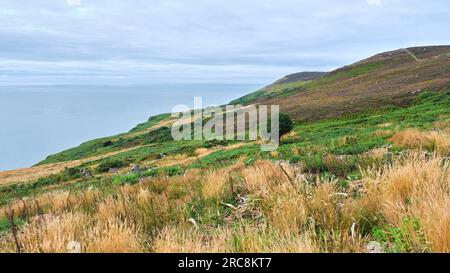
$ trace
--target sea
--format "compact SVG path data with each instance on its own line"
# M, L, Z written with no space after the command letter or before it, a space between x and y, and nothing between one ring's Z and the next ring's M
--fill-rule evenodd
M262 86L255 84L162 84L160 85L132 86L86 86L82 85L34 86L0 86L0 171L30 167L50 155L78 145L86 141L125 132L154 115L170 112L175 105L183 104L192 108L194 103L194 97L202 97L204 106L226 104L232 100L256 90Z

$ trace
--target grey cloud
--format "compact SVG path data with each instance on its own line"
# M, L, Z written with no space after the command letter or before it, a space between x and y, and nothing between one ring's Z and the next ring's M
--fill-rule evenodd
M379 5L369 5L366 0L332 1L281 0L277 1L261 0L244 1L238 0L155 0L151 1L139 0L122 1L118 0L82 0L80 5L68 5L65 0L3 0L0 13L0 83L9 84L19 79L23 82L51 82L66 83L83 81L91 83L118 82L204 82L238 82L263 83L288 73L304 70L327 70L344 65L381 51L420 44L450 44L450 4L447 0L427 1L385 0Z

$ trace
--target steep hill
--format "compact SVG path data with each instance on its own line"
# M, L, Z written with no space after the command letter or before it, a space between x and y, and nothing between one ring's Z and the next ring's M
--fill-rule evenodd
M297 120L314 120L341 116L343 114L362 111L392 105L402 106L410 103L412 99L425 90L440 91L447 90L450 85L450 46L428 46L403 49L382 53L350 65L338 69L324 75L318 74L310 79L288 76L262 89L232 102L246 104L279 104L282 111L287 113Z
M410 104L422 91L447 91L450 87L450 46L430 46L403 49L382 53L328 73L322 72L304 72L289 75L260 90L250 94L232 102L244 104L279 104L282 111L287 113L293 118L299 120L315 120L338 117L345 114L392 106L404 106ZM118 135L90 141L79 146L48 157L38 165L96 157L113 153L118 153L139 147L126 156L132 161L137 158L155 158L160 153L167 153L176 151L185 152L195 150L199 144L187 144L182 149L177 145L156 145L171 139L169 128L173 121L167 113L151 118L146 122L140 124L128 132Z
M425 47L383 53L324 75L320 73L293 74L239 101L250 103L280 103L282 109L298 119L321 119L316 121L295 123L290 133L282 137L280 145L275 152L261 151L260 141L216 141L196 140L174 141L169 128L174 121L169 114L155 116L125 133L90 141L49 157L32 168L0 172L0 252L75 252L100 252L251 252L388 252L450 252L450 245L448 208L450 201L450 177L450 124L449 47ZM361 110L358 114L337 116ZM430 92L425 89L443 92Z
M289 83L294 82L304 81L308 81L313 80L326 75L329 72L298 72L300 73L296 73L288 75L279 80L278 80L272 85L277 85Z

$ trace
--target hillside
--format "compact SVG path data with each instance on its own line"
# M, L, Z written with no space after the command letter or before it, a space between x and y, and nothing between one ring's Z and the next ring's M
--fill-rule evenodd
M281 106L281 110L287 113L297 120L313 120L336 117L346 114L393 105L399 106L407 105L420 93L426 90L441 91L447 90L450 85L450 46L431 46L427 47L415 47L382 53L348 66L343 67L322 76L308 80L302 79L290 81L281 80L260 90L232 102L246 104L277 104Z
M279 104L282 110L296 120L315 120L338 117L345 114L354 113L393 106L402 106L409 105L422 91L446 91L450 86L450 46L436 46L434 47L419 47L382 53L356 63L328 73L320 72L303 72L289 75L262 89L232 102L232 104ZM168 114L151 117L147 122L138 125L127 133L91 141L69 150L50 156L39 164L55 163L85 158L145 145L150 145L170 139L170 133L168 129L173 121ZM158 149L157 153L166 153L171 151L164 148Z
M32 168L0 172L0 252L299 252L450 252L450 245L448 208L450 204L450 72L449 47L421 47L383 53L329 73L299 73L288 76L238 101L250 104L279 103L283 110L298 120L291 132L283 137L279 148L273 152L262 152L257 141L173 141L169 128L174 121L168 114L155 116L125 133L90 141L48 157Z

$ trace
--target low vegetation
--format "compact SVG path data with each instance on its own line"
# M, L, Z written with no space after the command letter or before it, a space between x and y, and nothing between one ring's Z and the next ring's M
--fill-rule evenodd
M0 186L0 252L375 252L450 252L450 218L447 211L450 206L449 138L450 106L450 92L444 93L423 93L412 106L404 108L389 108L333 119L298 123L282 137L280 147L275 152L261 152L259 143L247 142L242 143L194 141L176 142L172 140L157 141L167 135L164 117L153 124L140 125L129 134L95 141L97 151L114 149L118 152L103 158L94 158L52 174L28 181ZM66 152L62 157L90 153L83 145ZM130 139L139 138L130 151ZM148 141L153 135L159 138ZM140 165L138 170L130 167Z

